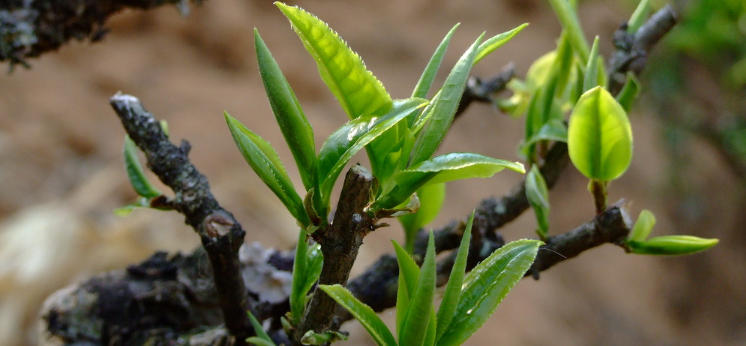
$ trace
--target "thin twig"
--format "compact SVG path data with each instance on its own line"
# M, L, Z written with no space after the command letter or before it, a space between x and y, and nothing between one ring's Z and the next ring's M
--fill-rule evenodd
M539 251L534 263L526 275L532 275L537 278L539 272L546 270L559 263L577 256L583 252L607 243L618 244L628 235L631 225L630 219L620 201L590 221L569 232L549 238ZM364 274L350 281L347 287L356 297L373 308L373 310L379 312L396 305L396 289L398 282L398 265L395 257L387 254L378 259ZM446 284L452 268L456 250L438 262L437 271L438 278L437 282L438 286ZM491 254L493 250L483 251L475 251L470 249L470 259L467 264L467 270L471 270L478 263ZM338 309L337 313L340 320L345 321L353 318L346 310Z
M236 336L236 342L242 343L244 339L254 333L246 314L249 309L249 296L241 275L238 251L244 240L245 232L231 213L221 207L212 195L207 178L192 165L188 157L190 145L184 140L178 148L171 143L158 122L151 113L147 112L136 97L119 93L111 98L110 103L118 115L126 132L130 137L145 154L149 167L162 181L174 191L173 207L185 216L187 222L200 236L203 246L209 257L213 270L213 275L226 326L232 335Z
M186 0L116 0L94 1L66 0L48 1L0 1L0 61L9 61L11 70L15 63L28 67L26 60L57 49L72 39L80 41L88 39L92 42L101 41L108 31L104 26L107 19L112 15L126 8L141 9L150 9L166 4L176 5L184 13L188 13L188 4ZM192 2L199 4L203 0L192 0Z
M333 222L328 228L316 230L313 235L314 240L320 244L324 259L323 265L318 284L332 285L337 284L346 285L353 265L356 258L364 236L376 228L376 221L367 215L365 209L373 199L374 195L372 190L376 182L372 174L360 165L355 165L348 172L345 179L335 214ZM307 331L312 330L318 333L331 329L338 329L338 325L332 326L334 314L338 304L325 293L317 289L312 296L302 320L294 334L294 344L301 345L300 340Z

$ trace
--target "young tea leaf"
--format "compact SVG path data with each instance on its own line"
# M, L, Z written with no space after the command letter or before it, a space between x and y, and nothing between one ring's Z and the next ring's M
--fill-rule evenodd
M524 147L529 145L534 144L540 141L550 141L567 142L567 128L563 121L559 119L551 119L541 127L524 145Z
M257 174L264 183L270 188L286 207L298 222L305 227L310 226L310 220L306 212L302 200L295 190L276 152L269 143L249 130L225 111L224 115L234 140L239 150L246 161Z
M442 88L434 98L430 106L425 109L424 121L428 122L422 133L418 134L418 139L413 150L411 164L416 164L430 158L436 150L445 136L453 119L462 95L477 52L479 43L484 35L481 35L461 57L451 71Z
M291 87L256 29L254 33L256 51L260 74L274 114L284 137L292 153L299 170L305 189L309 190L317 184L316 163L316 157L313 130L304 113Z
M392 244L396 252L399 270L399 278L397 296L397 334L400 335L403 333L404 325L409 309L411 298L417 287L420 275L420 269L416 263L405 249L396 242L392 240Z
M248 316L251 324L257 336L247 339L247 341L256 345L263 346L277 346L274 342L264 330L262 326L253 314L249 311L247 311Z
M259 337L250 337L246 339L247 343L258 346L277 346L274 343L263 339Z
M576 54L584 61L588 60L589 50L585 35L579 22L575 9L569 4L567 0L549 0L549 2L561 23L564 29L570 37L570 41Z
M524 275L535 259L538 249L542 242L535 240L528 240L524 239L508 243L499 249L479 264L466 276L459 301L452 321L445 329L442 336L436 344L440 346L453 346L460 345L472 335L477 329L481 327L511 289Z
M456 260L454 262L441 304L437 313L436 343L440 339L453 319L460 297L465 274L474 216L474 211L473 211L466 225L458 251Z
M328 199L330 193L335 181L344 167L354 154L418 109L427 104L427 100L419 99L396 100L392 109L386 114L382 116L364 116L350 121L332 134L321 147L319 154L319 175L321 182L321 191L323 198Z
M477 54L473 62L474 65L493 52L508 42L528 25L528 23L525 23L509 31L496 35L480 44L478 48Z
M633 73L629 72L627 75L627 80L619 93L616 97L616 99L625 111L629 112L633 103L639 92L640 88L639 83Z
M596 87L583 94L576 105L570 117L568 132L568 149L570 158L577 169L588 178L603 181L609 181L617 178L622 175L629 165L632 157L632 133L630 124L625 111L611 95L608 91L600 87Z
M719 239L706 239L692 236L678 235L655 237L642 242L628 240L625 244L630 248L632 253L638 254L655 255L682 255L696 253L709 249L718 243Z
M148 199L154 198L163 195L161 192L150 183L145 174L137 156L137 147L130 137L126 135L125 137L123 154L124 154L125 169L131 185L137 194Z
M363 326L368 332L378 346L397 346L396 340L383 322L370 307L361 302L353 296L351 292L341 285L319 285L319 289L323 291L351 313Z
M318 279L323 265L323 256L317 243L311 246L307 245L307 232L301 228L299 235L293 267L293 278L290 299L291 315L293 324L297 325L299 324L305 310L306 300L306 295Z
M398 218L405 230L406 236L406 240L405 244L408 252L412 251L414 245L414 241L418 230L432 221L437 216L440 211L445 199L445 183L427 185L417 190L417 195L420 201L420 207L417 212L403 215Z
M276 1L276 5L290 21L294 30L298 35L307 50L315 60L321 77L338 100L345 111L351 119L367 115L380 115L385 113L392 107L392 100L381 83L366 67L361 58L347 46L345 42L327 24L311 14L296 6L292 7Z
M434 297L436 273L435 255L434 234L430 232L427 252L420 271L420 276L416 288L411 296L410 302L401 333L399 335L399 345L420 345L427 336L427 331L430 318L429 314L433 314L433 301Z
M373 205L370 209L392 208L403 202L416 191L427 184L434 184L463 179L479 177L484 178L489 177L506 168L525 174L524 166L517 162L496 159L473 153L452 153L442 155L420 163L398 173L394 177L397 184L391 191L385 192Z
M446 50L455 31L460 24L456 24L447 34L441 42L434 53L427 65L414 89L412 96L414 98L426 98L435 77L443 59Z
M627 31L630 34L635 34L639 28L643 25L648 16L650 9L650 0L641 0L628 22Z
M541 239L546 239L549 226L549 214L550 206L549 202L548 189L545 181L539 170L537 165L533 165L531 169L526 176L525 187L527 198L536 216L538 226L537 233Z
M598 82L599 69L598 48L599 42L599 38L600 37L596 36L593 43L590 54L585 71L584 81L583 86L583 92L587 91L599 85Z
M642 210L637 219L634 225L632 230L627 238L628 241L641 242L645 241L648 237L652 230L655 225L656 221L654 214L648 210Z

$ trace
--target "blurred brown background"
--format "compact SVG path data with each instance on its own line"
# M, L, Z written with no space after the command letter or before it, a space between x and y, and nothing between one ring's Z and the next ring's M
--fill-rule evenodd
M137 96L154 115L169 122L172 140L189 139L193 163L209 178L218 201L234 213L248 231L247 240L285 249L293 245L296 229L288 213L247 166L235 148L221 114L225 110L275 145L297 183L301 183L273 119L257 72L251 29L257 27L297 94L315 130L318 144L347 118L323 84L312 61L280 12L268 1L251 0L209 1L183 18L175 8L121 13L108 22L112 32L99 44L75 43L30 62L34 68L0 76L0 345L34 345L35 316L44 298L55 290L94 273L121 267L144 258L156 250L189 251L199 240L178 214L139 209L126 219L112 215L112 209L135 200L122 166L121 150L124 133L107 99L119 90ZM523 280L468 345L746 345L746 311L743 238L743 183L730 174L708 144L694 140L689 186L705 196L685 205L666 192L669 162L660 140L660 125L641 104L631 113L636 149L630 171L610 187L610 201L626 198L635 217L641 208L651 209L659 219L655 234L685 233L720 238L722 243L709 252L685 258L659 258L625 255L619 247L605 246L543 273L540 281ZM395 98L408 96L435 47L454 23L461 22L444 62L446 71L482 30L493 36L529 21L530 27L475 68L474 75L489 77L511 60L521 77L533 60L553 49L561 27L544 1L416 1L361 2L299 1L300 5L329 23L358 53ZM472 151L499 158L516 160L515 150L523 132L522 120L509 119L484 105L474 105L454 126L440 151ZM551 233L565 232L593 218L594 210L585 180L571 167L552 193ZM521 176L506 171L490 179L451 183L444 213L434 222L433 227L466 215L482 197L503 195ZM588 36L600 34L602 54L609 56L612 32L633 10L628 2L594 1L581 3L580 16ZM367 238L354 271L360 272L383 252L391 252L389 239L401 239L399 226L378 230ZM508 240L533 236L534 217L530 211L502 231ZM373 345L362 328L351 323L344 326L355 336L353 344ZM691 219L679 220L681 204ZM684 221L691 226L683 231L676 228Z

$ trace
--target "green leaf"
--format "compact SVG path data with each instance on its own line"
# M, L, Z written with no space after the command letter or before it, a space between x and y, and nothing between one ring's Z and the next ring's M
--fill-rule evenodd
M413 150L411 164L416 164L430 158L436 150L445 136L453 119L462 95L478 49L478 45L481 40L483 35L481 35L462 56L457 62L446 79L442 88L434 98L430 106L425 109L422 122L427 124L422 133L418 134L418 139Z
M259 346L275 346L277 345L273 343L275 342L270 342L265 340L258 337L250 337L246 339L247 343Z
M289 20L307 50L315 60L321 77L338 100L345 111L351 119L367 115L380 115L385 113L392 107L392 100L381 83L366 67L361 58L347 46L345 42L325 23L313 15L296 6L292 7L276 1L275 4Z
M597 35L594 40L590 55L587 64L585 72L583 87L584 92L589 90L599 85L598 82L598 73L599 65L598 52L599 38Z
M524 166L517 162L496 159L473 153L450 153L433 158L415 165L394 175L397 184L392 191L384 192L370 209L392 208L406 200L413 193L427 184L434 184L456 180L479 177L484 178L489 177L506 168L525 174Z
M259 69L266 93L276 119L298 167L305 189L309 190L317 184L315 144L313 130L304 113L291 87L256 29L254 29L254 36Z
M633 73L629 72L627 75L627 80L622 89L616 97L616 99L625 111L628 113L635 99L639 93L640 89L639 83Z
M648 210L642 210L637 219L634 225L632 230L626 239L629 241L633 241L640 242L645 241L651 232L656 223L656 219L653 213Z
M557 50L556 49L557 54L553 66L554 72L555 70L557 74L556 89L555 94L559 96L563 95L570 80L570 76L573 71L574 63L575 60L574 53L571 46L569 37L564 30L560 37Z
M247 339L247 342L250 342L256 345L263 346L276 346L274 342L264 330L262 326L253 314L249 311L247 311L248 316L251 324L257 336Z
M522 150L526 157L530 161L535 161L535 149L531 140L543 126L553 119L562 120L563 114L558 103L554 99L558 78L556 71L551 73L549 79L545 85L537 88L530 102L527 110L525 132L525 137L527 141Z
M435 346L435 341L437 325L436 315L434 305L431 304L431 311L429 315L429 319L426 334L424 339L423 346Z
M319 285L319 288L331 297L339 304L348 310L363 326L368 332L376 343L380 346L397 346L396 340L383 322L370 307L361 302L353 296L351 292L341 285Z
M433 313L433 301L434 297L436 273L435 255L434 234L430 232L428 247L422 267L420 271L420 276L416 288L411 296L410 302L401 333L399 335L399 345L421 345L426 338L427 334L428 325L430 318L429 314Z
M114 214L121 217L125 217L130 215L135 209L141 208L158 209L156 208L151 208L149 199L145 197L140 197L133 203L114 209Z
M442 346L460 345L472 335L477 329L481 327L511 289L525 274L535 259L538 249L543 242L525 239L512 242L503 246L475 267L465 278L460 299L452 321L446 328L437 345Z
M460 24L456 24L446 35L439 45L428 63L415 88L412 95L413 98L426 98L430 88L440 66L447 48L454 33Z
M586 39L574 8L565 0L549 0L550 3L562 26L570 37L570 41L575 51L583 61L587 61L589 54L589 50Z
M528 25L528 23L525 23L511 30L497 35L485 41L479 45L476 57L474 59L473 64L476 64L488 55L492 53L499 48L508 42Z
M348 336L340 332L336 331L328 330L321 333L317 333L312 330L308 330L301 339L301 343L304 345L327 345L333 343L337 341L348 341Z
M385 186L391 183L391 177L397 172L405 168L409 160L409 156L415 141L414 135L408 127L408 121L401 121L395 126L386 131L365 147L370 161L372 174L378 179L380 186ZM406 120L413 120L415 116L407 116Z
M630 164L632 156L632 133L630 124L625 111L611 95L608 91L600 87L596 87L583 94L576 105L570 117L568 132L568 145L569 155L576 168L588 178L603 181L609 181L617 178L623 174Z
M321 190L323 198L328 199L330 193L335 181L346 164L356 153L386 131L421 107L427 104L427 100L419 99L408 99L394 101L394 106L388 113L382 116L364 116L352 120L334 132L325 142L322 146L319 153L319 174L321 182Z
M392 240L392 244L394 247L397 258L399 270L399 279L397 293L397 314L396 318L397 326L397 334L401 335L403 331L405 319L408 314L411 298L416 289L420 274L420 269L416 263L405 249L396 242Z
M625 243L630 248L632 253L638 254L655 255L681 255L690 254L707 250L715 245L720 241L717 239L706 239L692 236L678 235L655 237L645 241L633 241L629 240Z
M549 226L549 212L550 208L548 190L546 183L537 165L533 165L526 177L525 183L525 187L527 198L536 216L538 226L537 233L541 239L546 239Z
M568 131L563 121L559 119L551 119L541 127L523 146L528 146L536 143L540 141L550 141L567 142L567 135Z
M137 193L139 195L148 199L155 198L164 194L151 184L147 178L137 156L137 148L134 142L129 136L125 135L124 148L123 152L126 172L131 185Z
M440 211L445 199L445 183L427 185L417 190L417 195L420 202L420 206L417 212L403 215L398 218L405 230L406 236L406 240L405 244L408 252L412 251L417 232L421 228L434 220Z
M461 291L465 275L471 236L471 232L475 213L473 211L466 225L458 251L456 259L454 262L441 304L437 313L436 322L437 320L436 342L440 339L453 319L460 299Z
M305 210L302 200L295 190L285 169L280 160L278 155L269 143L249 130L225 111L224 115L234 140L239 150L246 161L257 174L264 183L270 188L286 207L297 221L305 228L310 225L310 220Z
M630 34L635 34L639 28L643 25L648 16L650 9L650 0L641 0L628 22L627 32Z
M305 230L301 229L299 235L293 267L293 278L290 299L292 323L296 325L300 323L302 317L305 310L307 294L319 277L323 264L323 256L320 250L320 246L316 244L309 246L306 239L308 234Z

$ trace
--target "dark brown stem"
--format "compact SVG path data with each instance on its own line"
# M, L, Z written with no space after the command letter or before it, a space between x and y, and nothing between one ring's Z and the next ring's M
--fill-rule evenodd
M356 164L348 172L345 179L333 222L328 228L317 230L313 235L314 240L320 244L324 259L323 265L318 284L332 285L337 284L346 285L360 246L365 235L375 229L376 225L375 220L366 215L365 209L371 202L374 196L375 177L362 166ZM325 293L317 289L312 297L300 324L296 330L293 338L295 344L301 345L300 340L307 331L312 330L318 333L331 329L338 329L332 322L337 305L335 301Z
M173 207L185 216L186 222L199 234L212 266L216 288L227 329L240 342L254 333L248 320L249 297L241 275L238 251L244 240L245 232L231 213L221 207L212 195L207 178L192 165L187 157L191 145L183 140L180 147L174 146L163 132L159 123L151 113L147 112L136 97L119 93L111 98L110 103L118 115L126 132L130 137L145 154L149 167L162 181L174 191Z
M630 231L631 222L621 200L599 215L592 220L569 232L548 238L545 245L540 248L534 263L526 274L538 278L539 273L563 261L576 257L583 252L607 243L620 245ZM396 305L396 289L398 282L398 268L396 258L391 255L384 255L363 274L350 281L348 288L353 294L376 311L382 311ZM456 255L455 251L437 263L438 286L443 285L447 282ZM494 250L480 251L476 249L470 249L469 259L466 270L470 270L478 263L488 257ZM343 309L338 309L337 313L340 320L345 321L353 317Z
M624 209L623 201L619 201L598 215L592 220L569 232L548 238L545 245L541 247L536 259L526 275L532 275L537 279L539 272L546 270L560 262L576 257L586 250L608 243L615 244L620 246L631 230L632 222L628 212Z
M505 89L508 83L515 75L515 66L512 62L501 69L499 73L490 79L484 80L474 76L470 77L461 98L456 112L454 118L458 118L473 102L491 104L494 100L493 96L497 93Z
M649 20L639 28L637 32L633 34L627 33L627 23L621 25L614 35L614 44L616 49L613 55L611 56L608 83L608 88L611 93L616 95L622 88L626 81L626 76L627 72L631 72L635 74L640 74L645 66L649 52L661 38L673 28L677 20L676 14L671 6L667 6L653 14Z
M28 67L27 58L36 57L44 53L55 50L72 39L80 41L87 39L93 42L100 41L107 32L103 25L109 17L115 13L126 8L141 9L150 9L166 4L175 4L184 13L188 12L187 2L180 0L104 0L98 1L82 0L34 1L11 0L0 2L0 61L9 61L11 69L15 63ZM201 3L201 0L193 0L194 3Z

